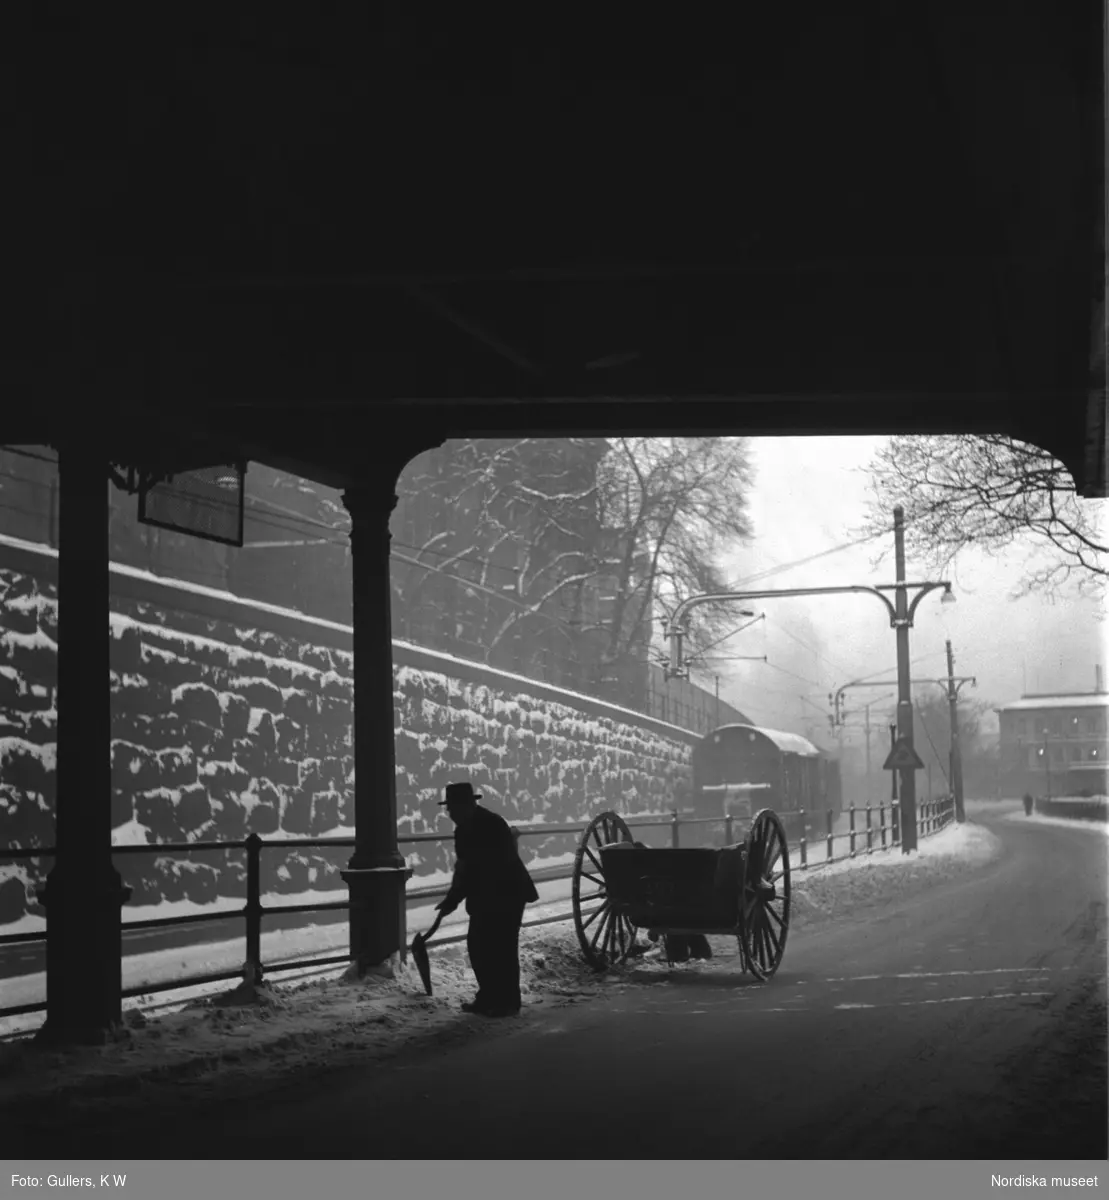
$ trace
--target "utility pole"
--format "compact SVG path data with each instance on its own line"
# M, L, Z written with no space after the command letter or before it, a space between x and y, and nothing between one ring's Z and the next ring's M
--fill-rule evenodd
M905 566L904 521L903 509L899 506L894 509L895 558L896 566L895 617L898 685L897 726L899 740L913 749L913 711L911 691L909 636L910 624ZM900 809L902 854L916 850L918 845L915 782L915 769L912 765L901 768Z
M871 736L870 713L870 706L868 703L865 707L866 767L866 802L868 806L871 802L872 796L871 757Z
M891 801L897 802L898 798L897 777L897 771L891 770L890 774L891 778ZM891 752L896 745L897 735L897 726L891 723L889 727Z
M965 810L961 752L957 705L957 691L954 673L954 660L951 640L946 641L946 650L948 673L948 693L950 713L951 739L951 760L952 786L954 793L956 819L959 824L965 822Z

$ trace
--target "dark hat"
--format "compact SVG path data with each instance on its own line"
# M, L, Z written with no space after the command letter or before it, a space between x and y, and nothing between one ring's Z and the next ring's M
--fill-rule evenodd
M445 790L446 794L445 799L439 802L439 807L455 802L475 801L482 798L482 794L475 792L470 782L447 784Z

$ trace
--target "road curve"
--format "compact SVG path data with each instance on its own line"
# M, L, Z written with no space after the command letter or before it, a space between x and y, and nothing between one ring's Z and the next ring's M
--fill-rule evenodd
M702 976L677 971L666 981L619 989L581 1006L531 1012L495 1033L434 1057L398 1058L366 1072L346 1069L234 1106L181 1107L98 1129L90 1125L51 1135L50 1155L133 1151L138 1137L146 1156L264 1158L771 1158L1103 1159L1109 1156L1106 1025L1106 895L1108 838L1082 830L1013 822L987 816L979 818L1003 840L1003 855L984 868L846 915L823 927L792 932L781 971L767 986L751 983L724 960Z

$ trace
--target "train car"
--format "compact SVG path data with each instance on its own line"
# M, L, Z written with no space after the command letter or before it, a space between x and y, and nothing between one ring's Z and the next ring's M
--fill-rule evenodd
M695 817L712 817L730 814L746 824L760 808L770 807L778 814L791 838L802 833L801 809L806 813L805 825L814 829L828 808L838 813L841 803L839 764L834 758L800 735L746 724L730 724L711 731L693 748L692 762L693 774L692 807Z

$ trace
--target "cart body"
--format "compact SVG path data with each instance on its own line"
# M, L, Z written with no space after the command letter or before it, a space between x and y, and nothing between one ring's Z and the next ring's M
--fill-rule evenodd
M689 848L653 849L618 843L600 850L607 894L614 911L626 917L636 927L659 933L734 933L739 925L743 854L743 846L714 849Z
M757 812L743 843L720 848L649 848L635 842L625 821L612 811L601 813L585 827L575 859L572 889L573 917L585 959L598 970L622 962L637 949L637 930L644 930L652 940L670 935L725 934L737 937L745 969L759 979L768 979L777 971L784 950L790 915L790 877L788 848L783 824L770 809Z

